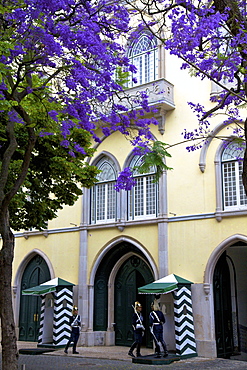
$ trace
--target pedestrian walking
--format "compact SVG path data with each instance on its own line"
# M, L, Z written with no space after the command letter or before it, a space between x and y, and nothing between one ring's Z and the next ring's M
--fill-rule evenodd
M73 306L72 314L70 318L71 334L71 335L67 343L64 351L67 355L68 351L68 349L72 341L73 343L73 348L72 352L73 354L77 354L80 353L76 351L76 348L80 333L81 319L79 314L78 316L78 308L75 306Z
M136 357L140 357L141 355L140 350L145 328L143 324L142 307L141 302L140 304L137 300L135 303L133 316L132 317L132 324L134 331L134 339L135 339L129 350L128 355L135 357L133 353L134 349L136 348Z
M153 303L152 301L151 307L152 311L150 312L149 319L150 330L153 336L154 341L155 345L155 353L157 358L161 358L161 346L163 347L164 353L164 357L167 357L168 355L167 347L163 337L163 324L165 323L165 319L164 315L162 311L160 311L159 303L155 299Z

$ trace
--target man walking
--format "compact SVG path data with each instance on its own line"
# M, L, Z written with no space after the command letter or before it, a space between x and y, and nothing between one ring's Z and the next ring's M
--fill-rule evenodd
M142 305L137 301L136 303L135 301L134 311L135 311L132 318L132 324L134 331L134 336L135 340L131 346L128 355L135 357L134 353L133 355L133 351L136 347L136 356L139 357L141 356L140 349L145 328L144 329L143 321L143 317L141 312L142 310Z
M161 357L161 347L159 346L162 346L164 351L164 357L167 357L168 355L167 347L165 342L163 338L163 324L165 323L165 319L164 315L162 311L160 311L159 304L156 300L152 302L151 307L152 311L150 312L149 319L150 330L153 336L153 337L155 344L155 349L156 357L159 358Z
M71 342L73 342L73 354L77 354L80 353L76 351L76 347L79 337L80 333L80 329L81 323L80 315L78 315L78 308L75 306L73 306L72 315L70 318L71 331L71 335L69 341L68 341L64 351L67 355L68 351L68 349L70 345Z

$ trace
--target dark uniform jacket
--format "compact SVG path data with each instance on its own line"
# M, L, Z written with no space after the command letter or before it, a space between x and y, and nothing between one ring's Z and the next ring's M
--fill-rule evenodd
M162 311L158 310L156 311L154 311L150 312L149 318L149 322L150 326L152 326L154 330L161 329L161 328L165 322L166 321L164 315Z
M70 323L72 330L73 333L79 333L80 326L81 324L81 320L80 315L74 315L70 317Z
M138 314L135 312L132 317L132 325L135 331L138 332L142 332L144 330L143 321L143 317L141 313L138 313Z

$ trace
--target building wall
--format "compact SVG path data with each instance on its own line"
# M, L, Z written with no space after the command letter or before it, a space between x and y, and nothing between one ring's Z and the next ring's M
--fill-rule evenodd
M94 277L101 258L105 250L119 241L126 240L133 242L149 259L155 278L174 273L193 282L192 293L196 337L199 355L212 357L216 355L214 324L214 310L212 282L214 265L217 261L218 255L229 246L226 241L237 235L247 236L246 214L232 214L217 221L215 214L217 204L215 164L216 153L220 144L219 140L215 140L208 146L204 173L199 168L201 149L190 153L185 148L187 144L174 145L169 151L172 157L167 159L167 165L173 168L165 174L163 180L167 194L160 194L168 199L159 218L137 222L116 222L111 224L89 225L83 207L89 200L89 192L85 190L84 194L73 207L66 207L58 213L58 218L48 223L48 230L43 233L32 231L24 233L17 233L15 255L13 267L14 304L17 328L20 296L19 286L23 272L31 254L40 253L46 260L50 268L52 277L60 277L77 285L74 298L82 312L83 332L80 339L83 345L106 344L114 344L113 327L106 333L93 333L93 323ZM175 109L166 113L165 122L165 134L161 134L157 127L152 127L152 131L156 139L171 144L176 144L184 140L182 134L184 128L193 130L197 123L196 117L188 106L187 101L199 102L209 107L213 107L209 100L212 85L208 80L201 81L194 77L189 76L188 72L180 69L180 62L175 58L165 53L165 65L163 71L166 79L174 85L174 95ZM99 144L91 163L102 153L110 153L118 162L120 169L124 169L124 165L132 149L130 143L117 132ZM241 252L228 249L230 255L235 258L238 275L238 291L240 295L245 291L244 266L242 259L246 261L246 246ZM244 296L239 314L241 326L247 327L244 311L247 300ZM170 297L166 297L168 310L167 315L168 327L172 325L173 316ZM222 116L212 119L212 128L222 122ZM169 347L174 348L174 339L170 333L167 339ZM229 135L229 131L225 127L221 134Z
M158 264L157 235L157 226L149 225L145 225L145 233L143 233L143 227L139 226L134 227L126 227L123 232L118 231L116 227L109 229L104 232L102 229L90 230L89 234L88 243L88 265L92 267L100 252L110 243L115 240L119 238L127 238L134 241L135 240L144 247L143 248L152 256L157 265Z
M20 265L32 251L41 251L47 258L50 262L52 266L54 277L66 276L67 280L75 284L78 284L78 265L79 243L79 232L65 232L63 233L58 233L50 234L46 237L42 236L31 236L27 239L21 237L16 239L16 247L13 267L14 273L14 278Z

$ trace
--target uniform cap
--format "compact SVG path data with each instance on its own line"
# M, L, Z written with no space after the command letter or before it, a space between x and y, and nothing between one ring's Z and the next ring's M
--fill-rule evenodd
M135 309L138 307L142 307L141 303L137 301L135 303Z
M157 311L160 310L160 306L158 301L156 300L154 300L151 304L151 308L155 310L153 311Z

